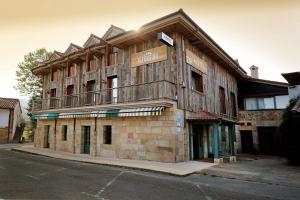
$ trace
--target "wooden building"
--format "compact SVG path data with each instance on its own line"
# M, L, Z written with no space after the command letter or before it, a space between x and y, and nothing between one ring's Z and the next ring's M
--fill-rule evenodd
M82 47L71 44L64 53L55 52L49 60L40 64L33 73L43 78L43 98L34 104L34 116L37 120L37 129L35 137L35 147L40 148L49 148L59 151L65 151L79 154L84 153L94 156L175 162L190 160L211 159L218 163L225 158L233 161L234 151L235 125L238 121L238 106L237 102L238 82L249 78L244 70L185 13L180 10L141 26L139 31L126 31L112 25L101 38L92 34Z
M8 143L19 142L21 138L22 134L20 129L21 121L22 123L22 118L21 113L22 113L19 99L4 98L0 98L0 144L4 144Z

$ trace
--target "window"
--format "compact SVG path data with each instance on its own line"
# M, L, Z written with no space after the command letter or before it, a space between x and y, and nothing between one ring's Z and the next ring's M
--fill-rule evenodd
M275 96L276 108L278 109L282 109L286 108L286 107L289 103L289 96L287 95L284 95L280 96Z
M51 89L50 96L52 98L56 97L56 89Z
M96 70L96 56L92 56L91 60L89 61L89 65L87 67L87 71L92 71Z
M226 108L225 93L225 89L223 87L219 87L219 91L220 105L220 113L222 114L226 114Z
M258 109L273 109L275 108L274 101L274 97L268 97L266 98L259 98L257 99L258 103Z
M108 102L113 103L117 103L118 99L118 80L117 76L112 76L107 78L107 97Z
M257 110L257 105L256 98L248 98L246 99L245 100L245 106L246 110Z
M57 81L57 77L58 79L57 74L58 74L57 69L52 69L51 76L51 81Z
M70 85L68 86L67 87L67 95L65 101L66 99L66 106L70 106L72 105L74 101L73 102L74 98L74 95L73 97L74 91L74 85Z
M63 125L62 130L62 140L65 141L67 140L67 127L68 129L67 125Z
M284 109L288 104L289 100L289 96L287 95L281 95L283 96L267 97L248 98L244 99L246 111L247 110L257 110L274 109Z
M191 86L192 90L195 90L202 93L204 92L203 83L203 77L197 73L193 71L192 70L191 77L192 75L191 82Z
M236 103L236 98L234 93L232 92L230 93L231 99L231 103L232 107L231 105L232 112L232 116L236 117L237 116Z
M103 131L103 143L106 144L112 144L112 126L104 126Z
M67 72L68 77L74 76L75 74L75 72L76 64L71 64L73 65L68 66L68 74Z

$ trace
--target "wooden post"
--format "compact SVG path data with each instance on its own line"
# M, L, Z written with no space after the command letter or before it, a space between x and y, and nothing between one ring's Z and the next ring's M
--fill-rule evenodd
M219 131L218 127L219 127L218 123L214 122L216 123L213 123L213 147L214 159L219 158Z

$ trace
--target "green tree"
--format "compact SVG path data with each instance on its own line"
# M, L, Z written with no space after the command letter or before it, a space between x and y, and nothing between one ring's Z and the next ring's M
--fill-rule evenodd
M300 160L300 135L298 134L300 129L300 125L299 120L296 115L292 110L292 109L296 104L298 100L300 97L298 97L298 98L290 100L289 104L284 111L282 118L282 122L279 128L280 136L281 136L282 146L283 155L293 164L299 164Z
M49 59L52 54L52 52L50 52L43 48L42 48L27 54L24 56L24 60L20 62L17 66L16 76L17 84L15 87L20 93L21 94L29 97L29 100L27 110L28 111L27 115L31 118L32 114L31 113L32 106L34 101L42 96L42 82L41 78L32 74L32 69L38 66L39 63ZM36 122L32 121L34 125L34 123Z

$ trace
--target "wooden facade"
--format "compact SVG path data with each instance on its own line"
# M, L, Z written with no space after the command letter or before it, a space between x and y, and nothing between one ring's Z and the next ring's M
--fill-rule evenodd
M175 162L189 159L189 152L193 152L191 143L192 139L189 135L193 135L193 127L203 128L203 133L197 130L197 134L206 134L207 141L212 136L213 140L209 145L214 144L213 153L215 158L219 157L220 139L218 135L219 130L230 134L224 140L230 140L226 145L228 155L234 154L231 150L233 145L232 138L233 126L237 119L237 112L238 80L247 77L246 73L239 65L181 10L142 26L139 32L131 31L127 32L117 27L113 26L100 38L92 34L82 48L72 43L64 53L55 52L50 60L40 64L33 72L43 78L43 98L34 104L34 114L39 115L51 113L67 113L98 110L99 108L108 110L118 105L118 109L131 107L160 105L165 106L167 101L171 106L173 123L179 128L177 132L173 129L178 135L174 140L175 148L172 152L175 154ZM163 32L173 39L174 46L168 46L157 39L157 33ZM209 113L209 120L196 116L203 116L200 112ZM53 80L53 72L57 73L57 79ZM221 108L220 101L225 101ZM220 87L224 92L220 95ZM128 133L132 138L132 133Z

